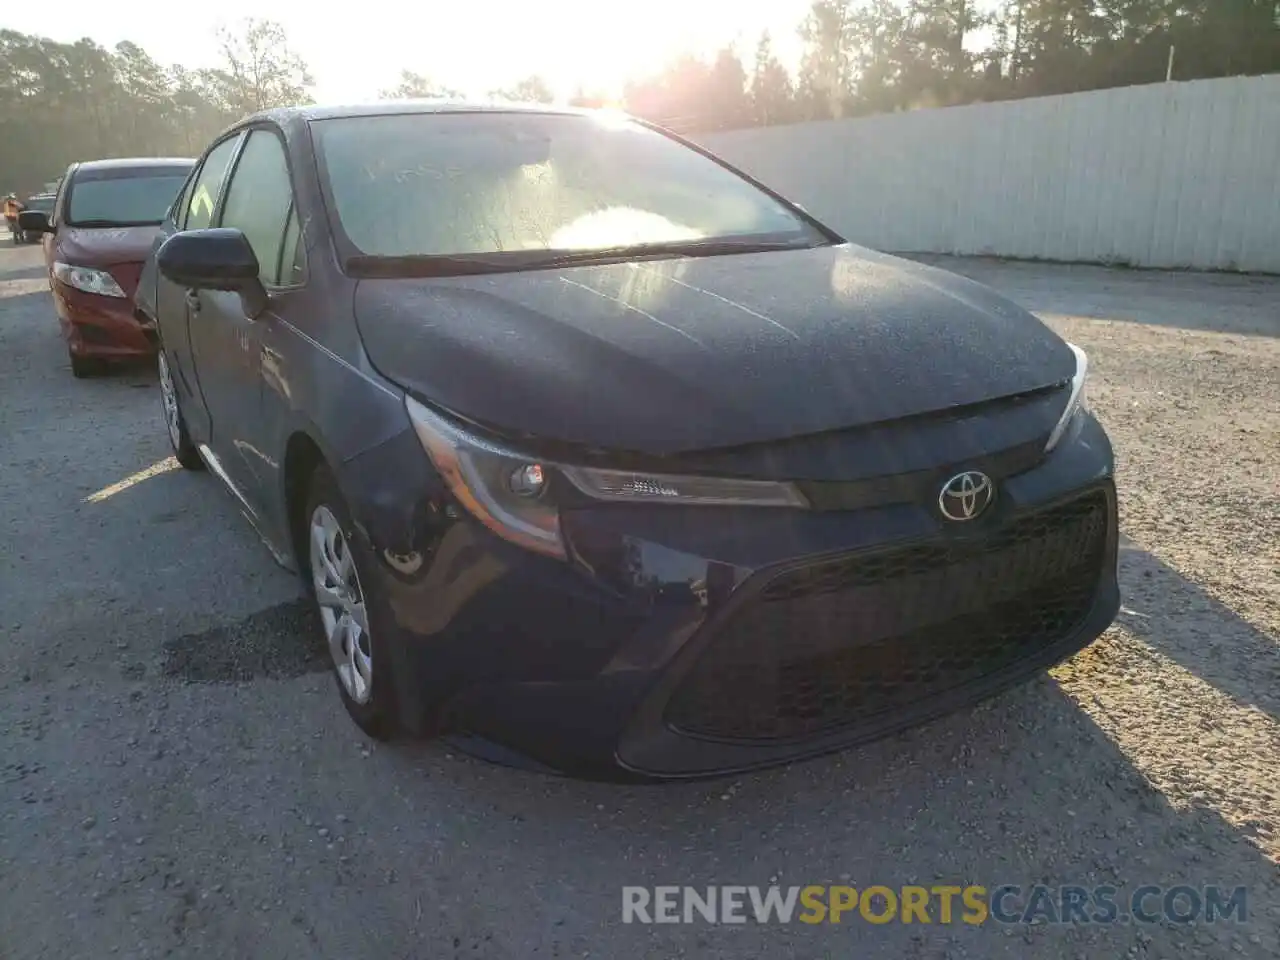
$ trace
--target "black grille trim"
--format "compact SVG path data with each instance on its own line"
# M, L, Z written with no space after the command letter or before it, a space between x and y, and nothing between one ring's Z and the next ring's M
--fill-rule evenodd
M980 470L998 483L1038 466L1045 457L1044 449L1048 434L1030 442L990 455L926 470L856 481L841 482L800 480L793 482L809 502L812 509L820 511L854 510L905 502L932 504L936 502L944 482L963 470Z
M1051 646L1073 633L1088 615L1097 591L1108 544L1110 502L1103 491L1017 519L977 540L936 542L837 558L776 574L722 623L680 683L666 707L666 723L683 735L730 742L777 742L808 739L862 723L979 680Z

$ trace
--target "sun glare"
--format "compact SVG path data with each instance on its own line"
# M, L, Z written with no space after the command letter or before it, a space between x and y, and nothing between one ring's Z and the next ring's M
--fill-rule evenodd
M594 122L608 130L619 130L626 129L631 122L631 118L625 113L621 104L615 101L611 101L599 109L598 113L593 118Z
M619 101L626 81L652 75L683 54L709 58L728 44L749 58L763 31L770 31L776 54L785 62L799 61L798 27L811 0L653 0L626 10L597 0L546 0L536 6L514 0L483 0L479 3L407 6L387 0L364 0L358 16L347 18L337 32L328 18L315 16L315 5L298 0L276 0L266 5L250 0L223 0L214 6L193 6L175 20L165 0L137 0L130 17L120 18L118 9L88 0L68 0L57 7L20 5L6 11L6 27L71 42L84 35L111 46L125 39L138 44L159 62L195 69L222 65L217 29L233 27L247 16L278 21L315 79L314 97L323 102L359 102L375 98L380 90L395 87L401 70L411 70L469 98L482 99L534 75L543 78L562 103L578 93ZM353 51L360 67L353 69Z
M554 249L591 249L610 246L675 242L700 239L705 234L654 213L626 207L612 207L581 216L555 232L549 245Z

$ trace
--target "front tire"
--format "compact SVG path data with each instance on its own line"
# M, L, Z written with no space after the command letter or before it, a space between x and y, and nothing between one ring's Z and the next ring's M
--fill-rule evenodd
M78 379L85 379L93 377L101 373L103 369L102 363L98 359L78 356L68 349L68 354L72 375Z
M183 468L190 470L202 470L204 465L196 447L191 440L181 410L174 380L164 350L160 349L158 353L158 370L161 393L162 407L167 432L174 457Z
M400 732L385 636L377 628L378 617L376 599L365 590L374 584L369 574L375 558L356 533L347 504L329 470L321 464L312 475L306 510L306 554L309 590L316 603L317 613L343 705L354 722L368 735L379 740L390 740Z

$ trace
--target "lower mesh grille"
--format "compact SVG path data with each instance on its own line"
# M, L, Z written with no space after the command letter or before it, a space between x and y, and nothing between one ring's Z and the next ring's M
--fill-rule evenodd
M863 722L963 685L1035 653L1072 633L1090 610L1106 549L1109 506L1103 493L1018 520L981 541L963 544L932 544L828 561L778 575L722 626L667 705L666 721L681 732L715 739L770 740L802 738Z

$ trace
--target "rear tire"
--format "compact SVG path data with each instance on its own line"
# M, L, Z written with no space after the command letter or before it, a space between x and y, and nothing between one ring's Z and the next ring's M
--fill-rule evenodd
M387 646L388 640L372 574L376 560L355 527L345 500L330 470L321 463L311 476L304 518L304 554L300 557L308 590L314 601L322 638L328 649L340 698L353 721L370 737L384 742L402 734Z
M160 349L157 354L157 361L161 393L162 408L169 440L174 457L183 468L190 470L204 470L204 463L189 435L181 409L174 381L164 350Z

